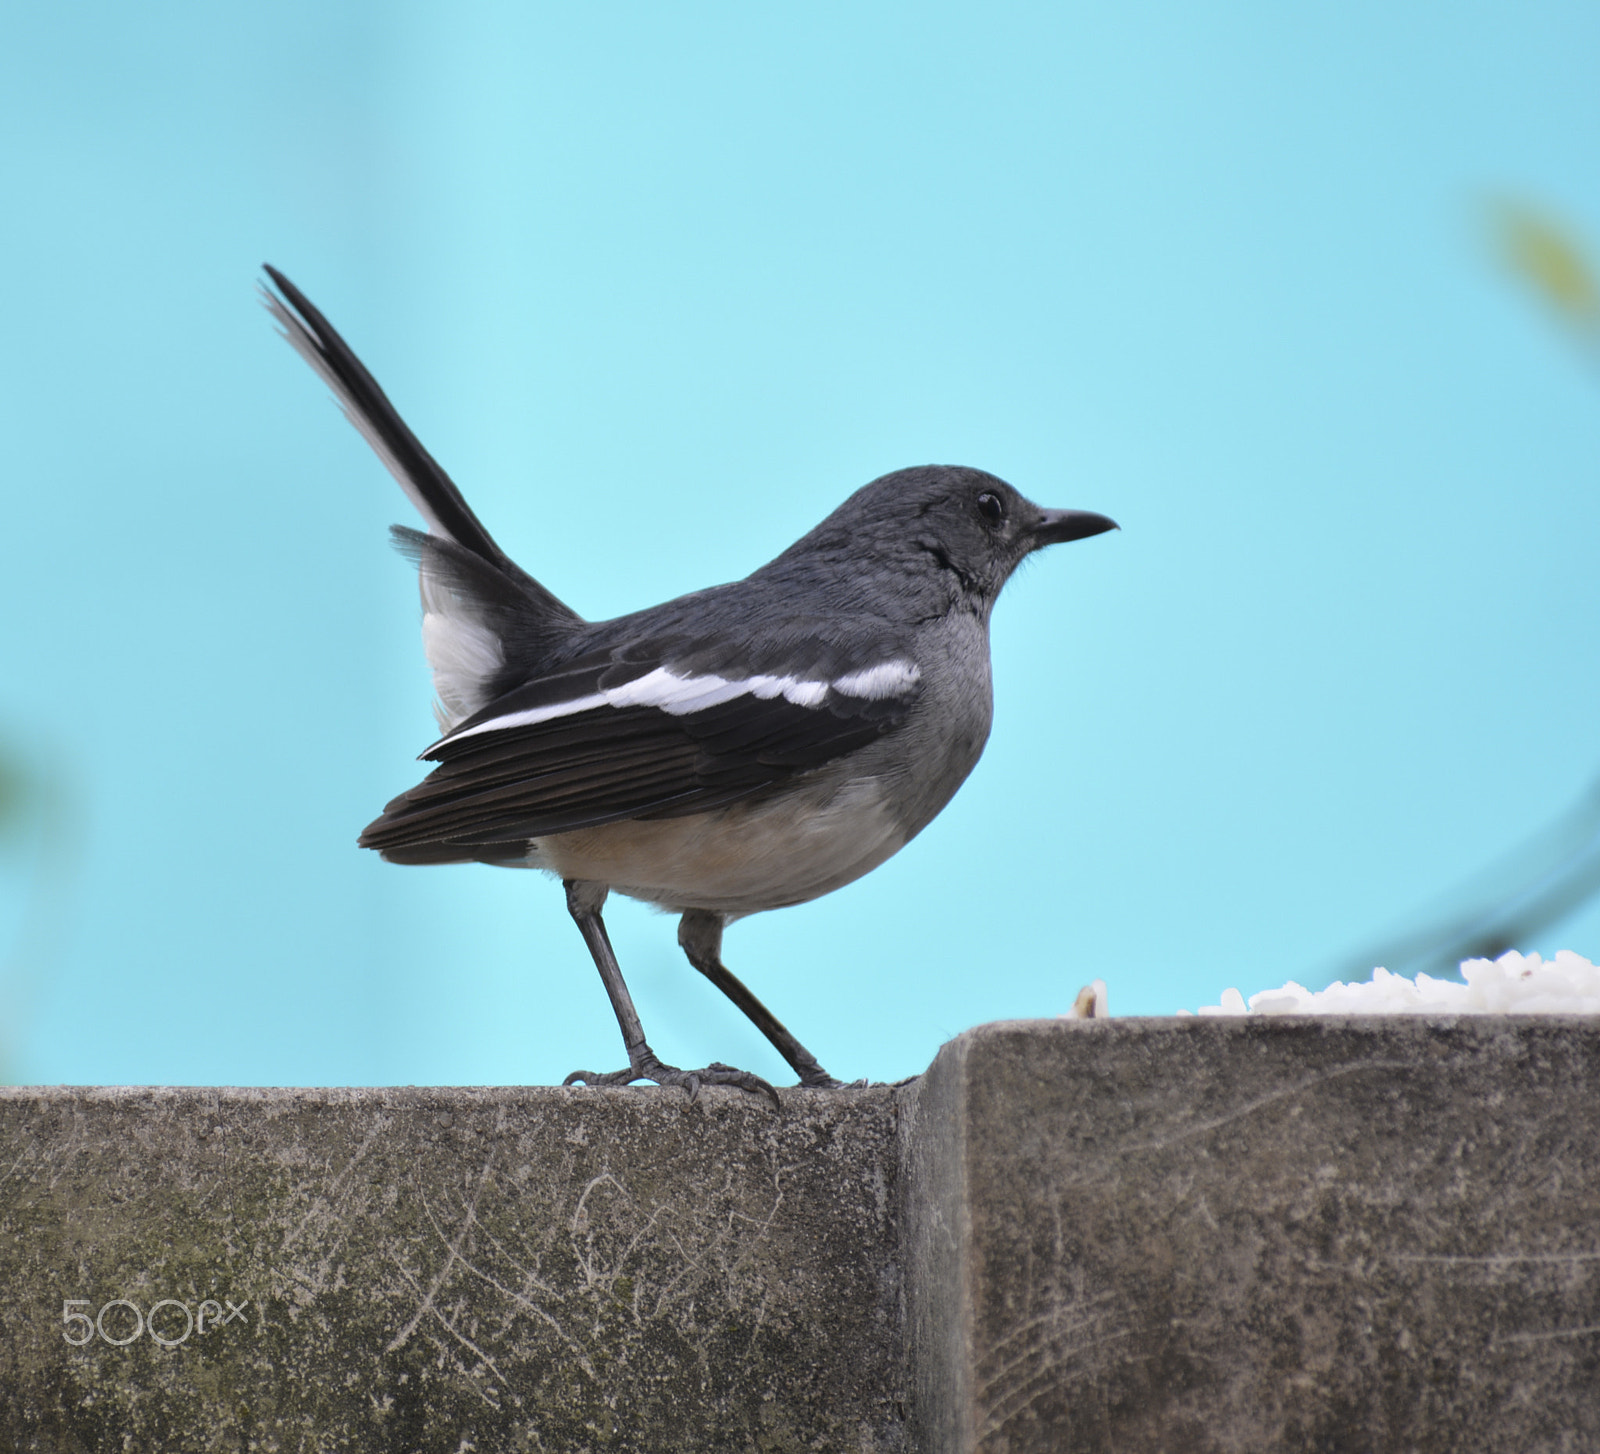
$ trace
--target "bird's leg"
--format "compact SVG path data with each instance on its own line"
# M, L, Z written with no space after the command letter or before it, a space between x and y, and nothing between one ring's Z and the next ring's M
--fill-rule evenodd
M703 910L688 910L681 918L678 934L679 942L691 964L731 1000L769 1041L800 1078L802 1087L830 1089L841 1088L844 1083L833 1078L782 1023L720 960L724 919L722 915Z
M569 909L591 953L619 1024L629 1059L628 1069L602 1074L577 1070L564 1079L565 1086L580 1081L589 1085L625 1085L638 1080L649 1080L664 1086L683 1086L694 1101L702 1084L730 1085L770 1098L775 1108L782 1109L776 1091L769 1083L751 1073L715 1062L705 1068L687 1072L661 1063L649 1046L599 912L609 891L605 884L569 880L564 883Z

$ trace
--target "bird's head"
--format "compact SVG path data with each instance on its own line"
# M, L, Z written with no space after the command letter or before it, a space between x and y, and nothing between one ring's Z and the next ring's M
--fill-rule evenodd
M1082 539L1118 528L1112 519L1091 511L1042 508L995 475L976 469L952 466L921 466L884 475L859 490L769 567L817 565L892 572L900 582L924 578L937 589L961 594L986 611L1023 558L1046 545Z

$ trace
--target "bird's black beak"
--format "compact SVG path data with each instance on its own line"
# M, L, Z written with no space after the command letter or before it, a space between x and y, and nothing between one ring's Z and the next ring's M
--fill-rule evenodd
M1042 510L1031 531L1034 548L1088 538L1120 527L1108 517L1090 510Z

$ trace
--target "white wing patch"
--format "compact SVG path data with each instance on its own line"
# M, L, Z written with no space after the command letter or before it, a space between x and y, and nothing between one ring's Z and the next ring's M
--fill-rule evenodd
M650 706L681 717L748 694L765 701L780 697L795 705L812 708L822 705L830 689L858 699L880 700L905 693L921 678L914 663L896 659L843 676L831 682L788 676L757 675L733 680L712 674L682 676L662 666L629 683L570 700L508 713L454 734L456 738L536 724L603 706L617 707ZM435 666L435 681L439 681L439 668Z
M844 695L869 700L879 700L902 695L920 679L920 672L915 664L899 659L893 659L839 678L833 682L834 689Z

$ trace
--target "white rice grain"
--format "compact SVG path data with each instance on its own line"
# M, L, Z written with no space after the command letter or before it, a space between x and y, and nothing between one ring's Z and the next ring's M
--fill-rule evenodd
M1294 982L1249 996L1248 1003L1236 988L1225 990L1219 1004L1200 1007L1199 1016L1326 1014L1351 1015L1392 1014L1600 1014L1600 968L1575 952L1563 950L1547 963L1538 955L1509 951L1495 960L1472 959L1460 965L1465 984L1420 974L1413 980L1376 967L1369 981L1335 984L1313 992Z

